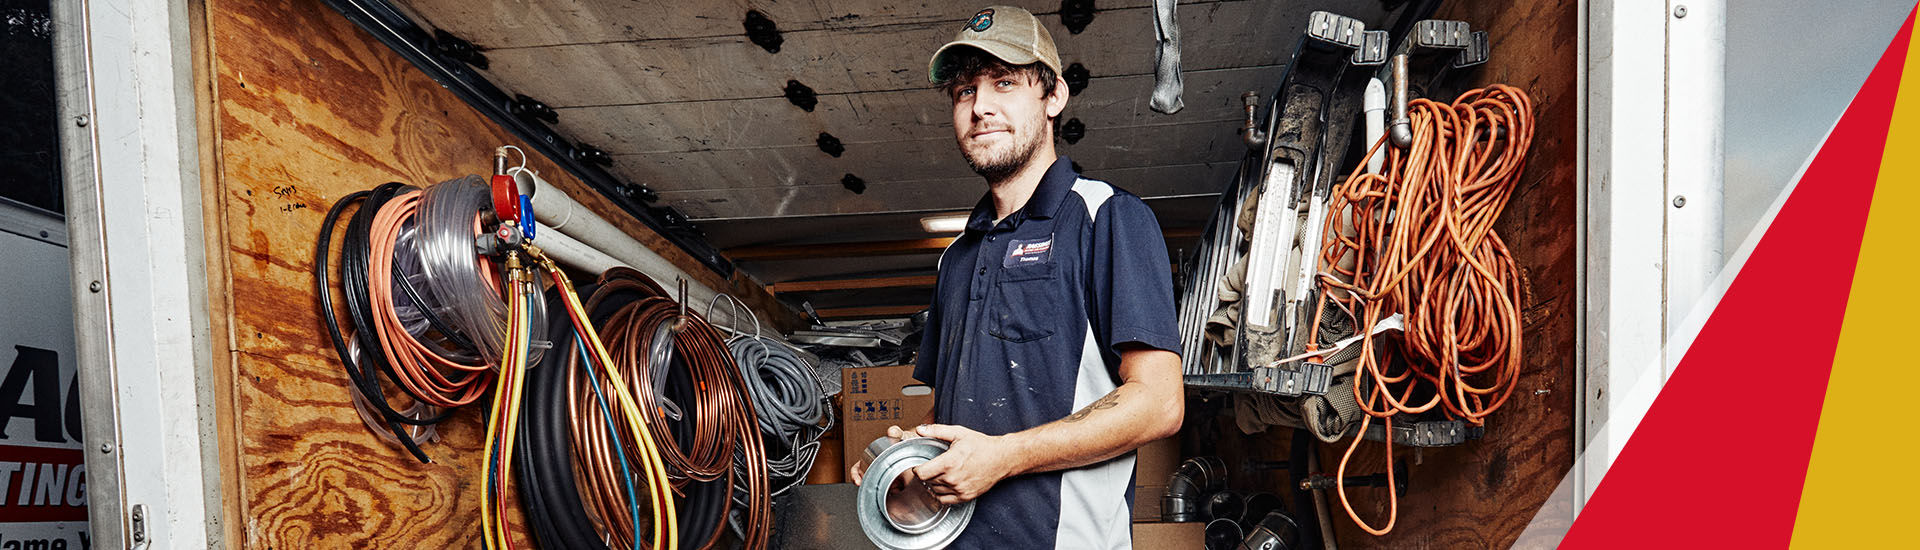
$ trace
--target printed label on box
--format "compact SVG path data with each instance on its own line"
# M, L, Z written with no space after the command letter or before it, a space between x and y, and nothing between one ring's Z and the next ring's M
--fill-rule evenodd
M864 399L856 402L852 414L852 421L873 421L896 420L901 419L901 410L900 399Z
M869 389L868 372L852 371L846 384L844 389L845 393L852 394L865 394L869 393Z

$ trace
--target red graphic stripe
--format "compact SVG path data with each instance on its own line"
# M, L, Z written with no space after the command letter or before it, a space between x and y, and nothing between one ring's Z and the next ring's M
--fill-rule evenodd
M1561 545L1565 548L1612 548L1652 542L1662 547L1775 548L1788 545L1856 262L1912 26L1911 16L1887 50L1714 312Z

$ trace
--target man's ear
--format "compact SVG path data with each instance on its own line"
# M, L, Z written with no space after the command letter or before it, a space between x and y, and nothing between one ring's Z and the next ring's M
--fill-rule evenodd
M1052 93L1046 99L1046 109L1047 117L1051 119L1057 117L1063 112L1070 94L1068 87L1063 78L1056 76L1056 82Z

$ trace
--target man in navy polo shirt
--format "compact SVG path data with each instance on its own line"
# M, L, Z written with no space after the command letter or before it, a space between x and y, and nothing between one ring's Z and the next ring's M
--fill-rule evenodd
M940 257L934 301L914 376L935 389L936 409L923 426L889 432L896 437L924 436L950 441L951 450L913 470L943 503L978 500L970 525L952 546L959 548L1129 548L1135 447L1177 433L1184 409L1174 300L1165 243L1154 215L1139 197L1104 182L1080 177L1068 158L1056 156L1052 121L1064 110L1069 96L1053 41L1038 20L1021 8L996 6L977 12L930 61L930 77L950 96L957 144L973 169L987 180L989 190L973 210L965 231Z

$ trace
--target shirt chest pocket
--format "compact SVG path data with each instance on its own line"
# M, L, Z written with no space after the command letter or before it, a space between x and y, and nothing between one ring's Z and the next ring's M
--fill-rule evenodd
M1055 327L1061 316L1065 315L1056 266L1051 262L1005 269L992 288L989 303L989 333L995 337L1012 342L1025 342L1045 338L1055 333Z

